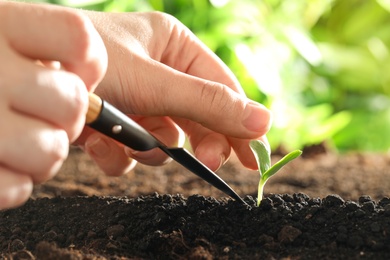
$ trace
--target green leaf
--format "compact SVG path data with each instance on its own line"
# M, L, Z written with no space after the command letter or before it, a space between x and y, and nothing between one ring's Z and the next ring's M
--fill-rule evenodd
M253 152L255 156L257 163L259 167L260 176L261 176L270 169L271 165L270 152L269 148L261 141L259 140L251 140L249 144L251 149Z
M288 163L301 155L303 151L297 150L291 152L285 156L271 167L271 153L268 147L262 141L258 140L251 140L249 144L251 149L253 152L257 162L259 169L260 175L260 179L258 189L257 206L259 206L263 196L264 187L268 179L272 176Z
M271 167L263 174L262 179L264 179L264 183L272 176L288 163L298 157L302 154L302 151L298 150L294 150L296 151L291 152L285 156Z

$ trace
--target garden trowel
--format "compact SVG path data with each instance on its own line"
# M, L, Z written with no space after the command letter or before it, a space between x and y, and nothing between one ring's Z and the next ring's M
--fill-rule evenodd
M158 140L146 130L126 115L96 95L91 93L89 96L89 108L86 117L86 124L96 130L137 151L146 151L155 148L159 148L169 156L180 164L212 185L222 191L236 200L246 203L232 188L217 175L198 160L184 148L169 148Z

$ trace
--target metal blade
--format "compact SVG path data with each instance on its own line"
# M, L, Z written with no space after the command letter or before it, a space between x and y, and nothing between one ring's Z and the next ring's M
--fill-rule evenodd
M221 178L209 169L183 148L168 148L162 143L147 131L116 108L94 94L89 94L89 105L88 112L86 116L86 121L90 127L136 150L144 151L158 147L180 164L228 195L235 199L247 204L235 193L233 189L228 186Z
M236 200L240 201L245 204L247 204L231 187L216 174L208 168L197 159L193 155L183 148L169 148L165 146L158 147L180 164L212 185Z

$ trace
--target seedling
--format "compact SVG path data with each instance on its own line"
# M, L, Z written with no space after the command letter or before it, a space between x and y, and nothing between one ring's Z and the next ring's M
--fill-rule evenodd
M285 156L271 167L271 153L269 149L262 141L258 140L250 140L250 147L254 154L258 165L258 169L260 174L260 179L259 183L258 190L257 206L259 206L262 200L264 187L269 178L279 171L280 169L288 163L301 155L303 151L297 150L291 152Z

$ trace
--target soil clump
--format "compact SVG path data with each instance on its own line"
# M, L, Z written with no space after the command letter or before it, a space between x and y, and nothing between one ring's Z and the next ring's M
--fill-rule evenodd
M18 208L0 211L0 259L315 259L390 259L390 181L390 156L385 154L360 154L338 155L327 153L318 153L295 160L269 181L265 188L265 195L260 207L255 207L255 197L258 180L257 172L244 169L234 157L217 173L242 196L249 205L244 205L229 198L180 166L174 163L161 167L139 166L129 174L116 178L104 176L89 158L78 150L72 149L69 158L59 174L52 180L35 188L32 198L24 205Z

